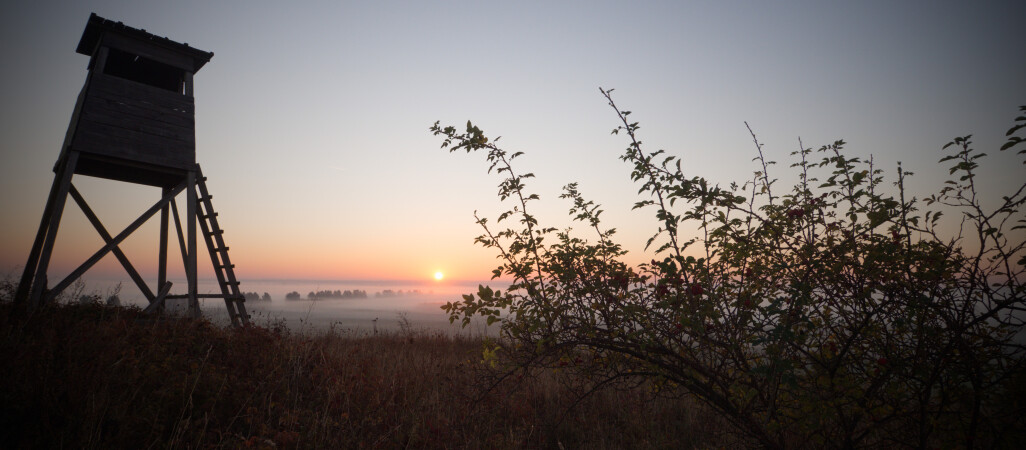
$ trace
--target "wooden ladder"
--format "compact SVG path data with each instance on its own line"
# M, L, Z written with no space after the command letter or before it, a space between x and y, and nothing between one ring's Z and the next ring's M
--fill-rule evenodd
M223 230L218 226L217 214L213 209L210 195L205 183L206 179L197 165L197 216L211 259L212 264L233 326L249 325L249 317L244 306L245 298L240 289L240 283L237 279L234 272L234 266L231 262L228 253L228 248L225 244L223 237Z

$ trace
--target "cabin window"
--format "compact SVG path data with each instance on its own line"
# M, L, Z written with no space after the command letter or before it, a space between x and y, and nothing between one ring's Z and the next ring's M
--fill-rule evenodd
M179 93L183 93L185 74L184 70L140 56L116 49L110 47L103 73L166 90Z

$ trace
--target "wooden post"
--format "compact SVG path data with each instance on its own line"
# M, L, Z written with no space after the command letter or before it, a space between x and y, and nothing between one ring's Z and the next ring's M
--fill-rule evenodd
M30 251L28 260L24 267L23 272L15 297L15 303L19 304L23 304L29 299L30 289L36 274L43 246L54 207L57 201L58 193L60 189L60 182L65 173L62 166L58 166L55 172L54 179L34 241Z
M110 50L106 47L100 47L97 52L96 56L92 70L98 73L103 73L106 65L106 61Z
M198 272L197 265L197 236L196 232L197 220L197 207L196 170L189 170L187 177L187 205L186 218L188 254L188 261L186 261L188 282L188 303L189 313L196 317L200 316L197 293L198 295L197 276Z
M169 205L165 205L161 210L160 223L160 232L158 246L158 263L157 286L158 291L163 288L167 280L167 255L169 218ZM162 188L162 195L165 196L168 194L169 188ZM175 201L172 198L171 202Z
M79 154L75 151L68 151L65 160L59 167L55 181L57 188L55 200L51 207L49 222L46 228L46 235L39 256L38 266L34 268L35 274L31 289L31 294L29 300L31 308L39 305L46 288L46 278L49 262L68 193L71 185L71 179L75 171Z

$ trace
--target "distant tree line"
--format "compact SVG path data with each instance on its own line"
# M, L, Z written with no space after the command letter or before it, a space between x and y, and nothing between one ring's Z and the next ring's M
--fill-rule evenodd
M368 298L368 293L364 290L355 289L353 290L330 290L312 291L307 294L306 298L311 300L334 299ZM286 300L297 300L301 299L301 295L298 292L294 291L286 294Z
M305 298L311 300L338 299L353 299L368 298L369 296L366 290L355 289L351 290L331 290L309 291ZM416 289L407 291L386 289L374 293L372 297L379 298L383 298L410 295L420 295L421 291ZM300 300L304 297L297 291L292 291L285 295L285 300Z
M394 291L390 289L388 289L381 291L374 294L375 297L391 297L407 295L417 295L421 294L421 290L410 290L405 292L401 290Z
M270 302L272 299L269 293L265 292L261 295L255 292L246 292L242 294L244 295L246 301L265 301Z

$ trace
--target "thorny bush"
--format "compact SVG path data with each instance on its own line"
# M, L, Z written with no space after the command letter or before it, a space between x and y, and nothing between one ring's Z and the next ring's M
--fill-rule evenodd
M469 121L464 132L435 123L430 131L443 137L442 149L486 152L490 170L502 176L498 197L515 205L497 218L498 230L484 218L476 219L485 232L475 241L498 252L501 264L492 275L513 280L506 292L482 286L477 293L443 306L451 320L467 324L474 315L501 324L501 336L484 355L505 375L549 368L574 374L582 393L626 383L646 383L666 395L695 396L720 412L752 443L767 447L957 446L1007 446L1023 437L1024 384L1023 301L1026 184L1015 186L1004 196L986 196L976 188L982 153L973 149L970 136L956 138L943 148L952 179L937 193L921 200L906 195L905 180L912 174L898 165L892 189L872 161L844 155L845 141L792 152L798 183L784 194L777 189L761 145L749 128L757 153L757 170L749 181L724 188L700 176L687 176L680 158L644 148L638 137L639 125L612 101L611 90L600 90L621 123L612 133L626 137L628 145L621 159L632 166L631 178L642 186L635 207L652 209L659 225L645 250L654 249L652 261L632 268L620 260L627 252L613 240L614 230L602 228L599 206L583 197L574 183L563 188L573 219L594 230L595 240L582 239L570 231L542 226L530 211L538 196L527 191L525 181L534 175L517 173L512 162L523 154L506 152ZM1018 116L1002 149L1026 154L1019 132L1026 124L1026 115ZM940 232L942 214L955 218L956 234L949 237ZM999 199L995 209L984 209L982 199Z

